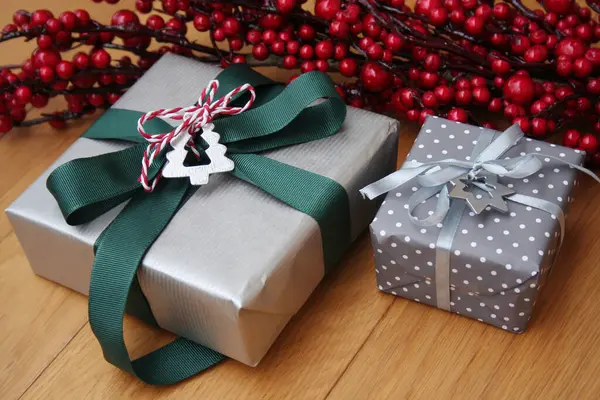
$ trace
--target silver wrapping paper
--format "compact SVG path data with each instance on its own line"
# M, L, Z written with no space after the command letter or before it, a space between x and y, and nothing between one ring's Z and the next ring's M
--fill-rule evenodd
M149 251L138 274L142 289L160 326L170 331L207 346L251 366L259 362L289 320L299 309L323 277L324 271L320 231L316 222L310 217L285 205L254 187L228 175L215 176L184 205ZM53 198L45 187L45 181L52 170L69 160L119 150L127 144L80 138L6 210L16 233L35 273L87 295L93 258L93 244L101 232L120 211L121 206L85 225L73 227L66 224ZM331 178L342 184L349 194L353 240L368 225L376 211L376 204L362 199L358 191L361 187L392 172L396 163L398 123L393 119L349 107L347 118L340 133L329 138L265 153L269 157ZM155 64L113 107L143 111L193 104L202 89L221 69L173 55L167 55Z
M453 242L450 258L450 311L517 333L523 332L526 328L541 289L550 269L558 245L559 227L558 220L546 212L508 201L509 214L490 209L477 216L466 207ZM409 198L418 189L416 179L414 183L389 192L371 227L372 242L375 250L377 281L380 290L430 305L437 306L435 264L436 244L442 224L425 228L412 224L407 211ZM407 158L411 161L428 162L450 158L468 161L480 134L485 129L438 118L427 118ZM565 213L573 199L571 194L576 182L576 170L549 158L543 158L544 168L531 177L520 179L500 178L499 182L522 194L544 199L559 205ZM582 152L527 138L523 139L506 153L504 157L517 157L526 153L542 153L561 158L573 164L581 164L584 158ZM435 207L436 197L432 197L416 208L414 214L421 219L431 214ZM490 131L496 135L500 132Z

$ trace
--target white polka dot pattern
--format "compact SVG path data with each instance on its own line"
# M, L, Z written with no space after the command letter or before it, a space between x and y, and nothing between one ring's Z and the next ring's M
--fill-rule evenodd
M465 211L455 236L450 257L450 283L451 311L517 333L525 331L537 298L553 259L558 242L559 228L556 217L537 209L509 202L509 214L488 210L480 215ZM436 307L435 263L436 243L442 224L425 228L412 224L406 210L410 196L414 193L413 185L389 193L375 220L371 225L372 239L375 250L377 279L380 290ZM468 160L483 129L436 118L428 118L410 153L410 160L424 162L450 158ZM516 192L554 202L566 211L573 198L571 193L575 183L575 170L548 158L540 172L526 179L499 178L499 182L513 188ZM561 158L580 165L584 155L563 147L533 140L523 140L506 152L505 157L517 157L522 153L539 152ZM414 213L418 218L425 218L435 207L436 198L432 197L415 208Z

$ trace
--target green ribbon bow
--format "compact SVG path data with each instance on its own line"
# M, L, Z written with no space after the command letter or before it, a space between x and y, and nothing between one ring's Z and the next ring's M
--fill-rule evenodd
M136 131L137 121L143 113L129 110L109 109L82 137L105 140L116 139L139 143L123 150L94 157L73 160L62 165L52 172L47 181L47 187L56 199L66 221L71 225L85 224L128 199L127 205L98 238L94 246L95 256L89 291L89 318L92 329L101 345L105 358L111 363L150 384L171 384L187 378L221 361L223 355L184 338L180 338L136 360L130 360L123 338L123 317L126 309L147 321L156 323L138 284L136 272L145 254L175 214L198 188L191 185L188 178L162 179L153 193L145 193L138 181L145 141ZM346 108L328 76L318 72L305 73L285 87L244 66L232 65L217 76L220 84L217 98L244 83L252 84L258 93L253 108L239 115L224 117L214 120L215 129L228 149L227 156L235 162L233 175L260 188L290 206L314 218L320 226L326 268L336 263L350 243L349 201L344 188L333 180L262 156L256 153L315 140L333 135L339 130L345 118ZM144 124L148 133L169 132L173 127L158 118ZM165 162L164 151L147 174L151 179ZM233 101L243 104L245 95ZM202 152L202 144L197 144L197 149Z

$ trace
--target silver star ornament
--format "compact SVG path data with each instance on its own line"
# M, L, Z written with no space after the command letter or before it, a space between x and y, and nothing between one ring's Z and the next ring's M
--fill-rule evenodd
M515 191L501 184L497 183L497 179L492 179L493 183L488 180L483 183L491 190L488 192L479 188L475 185L469 183L466 175L465 175L451 181L453 187L449 195L450 198L459 199L463 199L474 213L479 214L485 210L488 206L502 212L508 212L508 207L504 198L515 193ZM472 190L476 189L477 193Z

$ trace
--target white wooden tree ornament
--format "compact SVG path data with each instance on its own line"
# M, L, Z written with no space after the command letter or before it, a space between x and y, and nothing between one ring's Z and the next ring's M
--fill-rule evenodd
M189 177L190 181L192 185L203 185L208 183L210 174L233 171L235 165L233 161L225 156L227 149L225 146L219 143L220 135L214 131L214 124L211 123L204 126L201 136L209 146L205 151L210 160L210 164L204 165L185 166L184 163L188 153L186 146L191 137L190 133L186 131L181 133L170 142L173 149L166 154L167 161L162 171L162 175L167 178L176 178Z

